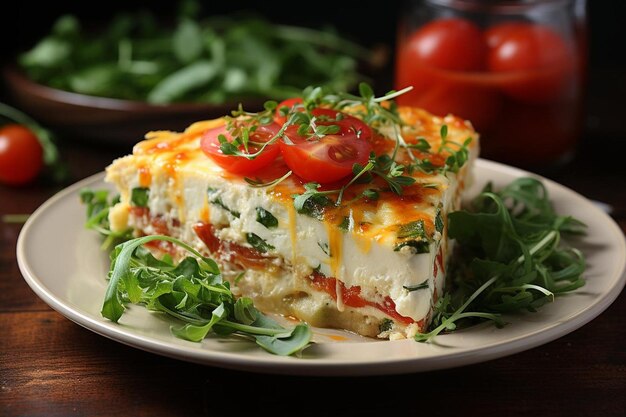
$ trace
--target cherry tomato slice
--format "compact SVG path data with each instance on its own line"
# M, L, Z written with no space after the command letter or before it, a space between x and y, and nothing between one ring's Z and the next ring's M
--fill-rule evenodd
M287 116L283 114L284 108L291 110L294 106L303 102L302 98L298 97L287 99L279 103L275 111L274 120L279 126L283 126L287 120Z
M320 183L334 182L351 174L353 165L357 163L363 165L367 163L372 147L369 141L372 135L371 129L360 120L351 116L345 115L343 119L336 121L318 122L318 124L336 124L340 126L340 131L336 134L331 134L318 138L307 138L297 134L297 126L289 127L286 133L289 140L294 144L288 144L283 141L280 142L280 147L283 158L288 167L297 175L307 181L314 181ZM339 112L327 109L316 109L312 112L319 117L324 115L335 118Z
M346 113L336 110L324 108L316 108L311 111L312 115L317 117L316 124L321 125L339 125L341 135L351 132L356 133L359 138L366 140L371 139L372 135L371 128L361 120ZM287 122L287 117L282 114L281 109L286 108L292 109L296 105L303 102L301 98L292 98L283 101L278 105L275 113L274 120L279 126L283 126ZM297 128L289 127L289 132L293 132ZM305 109L299 109L300 112Z
M334 125L339 127L338 131L332 134L326 134L320 138L314 137L312 129L303 136L298 132L300 125L288 126L285 132L286 139L280 142L280 147L284 162L297 175L304 180L322 183L334 182L347 176L352 172L352 168L355 163L363 165L367 163L372 147L370 143L373 134L371 128L360 119L340 111L326 108L316 108L311 111L311 115L315 117L314 123L318 126L329 126ZM297 104L302 102L302 98L293 98L281 102L277 107L274 119L276 123L282 126L287 120L282 109L286 107L291 109Z
M281 152L278 144L272 144L267 146L262 153L253 159L249 159L241 156L229 155L222 153L218 137L223 134L230 141L233 139L225 126L206 131L201 140L201 150L218 165L227 171L233 174L244 175L248 175L257 171L271 164ZM268 125L259 126L251 136L250 141L261 143L265 143L275 136L280 129L279 125L273 124ZM248 145L249 153L256 153L260 148L260 146L254 145ZM244 150L243 146L240 146L240 150Z
M39 141L33 132L24 126L16 124L9 124L0 128L0 182L10 185L24 185L34 180L42 169L43 165L43 149Z

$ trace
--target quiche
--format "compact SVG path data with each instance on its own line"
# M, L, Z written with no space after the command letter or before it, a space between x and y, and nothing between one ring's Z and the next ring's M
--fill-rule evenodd
M306 322L315 327L344 329L363 336L387 339L410 338L428 327L434 304L444 290L445 274L453 243L447 236L447 213L458 209L479 151L479 139L470 122L454 116L438 117L418 108L395 106L392 96L382 98L328 95L315 92L280 103L270 102L262 112L249 113L240 109L227 117L194 123L183 132L153 131L135 145L131 154L114 160L106 170L106 181L115 185L121 199L109 212L110 229L119 231L131 228L136 236L160 234L175 237L214 259L235 295L249 297L259 310ZM155 253L181 257L180 248L166 241L154 241L148 247Z

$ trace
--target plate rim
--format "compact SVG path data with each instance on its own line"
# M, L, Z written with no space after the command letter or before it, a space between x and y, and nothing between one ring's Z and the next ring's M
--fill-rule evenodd
M410 357L388 360L346 362L341 360L323 359L305 359L272 355L262 356L245 356L245 354L184 347L133 333L131 329L109 322L94 319L88 314L72 307L46 286L41 278L36 275L27 261L27 245L30 231L50 207L85 186L102 180L105 173L99 172L76 182L53 195L37 208L23 226L17 240L16 253L19 269L30 288L50 307L75 323L93 332L126 345L159 355L190 362L229 369L275 374L329 376L355 376L400 374L438 370L480 363L528 350L555 340L583 326L598 316L610 306L621 293L626 283L626 238L616 222L584 196L565 186L538 174L490 160L478 158L475 164L484 168L503 172L512 176L533 176L548 185L587 201L603 218L614 234L622 257L621 267L615 272L619 276L611 289L586 307L576 311L574 316L567 320L513 339L505 340L486 346L477 346L469 349L433 357ZM417 343L411 340L381 341L381 343Z

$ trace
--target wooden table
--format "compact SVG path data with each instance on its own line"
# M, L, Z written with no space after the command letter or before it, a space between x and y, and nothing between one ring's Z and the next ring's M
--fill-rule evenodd
M329 413L351 416L402 412L408 415L523 416L626 416L626 297L623 293L603 314L585 326L555 341L522 353L484 363L448 370L385 377L333 378L265 375L201 366L152 354L109 340L75 324L51 309L33 293L22 278L16 262L15 247L21 225L0 224L0 416L195 416L202 415L221 416L260 412L271 415L311 416ZM608 152L612 144L598 141L607 139L587 138L573 164L546 175L590 198L613 205L613 217L626 231L626 166L620 152ZM62 152L72 172L72 181L100 171L114 158L131 150L95 148L79 141L63 143ZM60 188L53 185L36 185L31 187L15 189L0 186L0 213L30 213Z

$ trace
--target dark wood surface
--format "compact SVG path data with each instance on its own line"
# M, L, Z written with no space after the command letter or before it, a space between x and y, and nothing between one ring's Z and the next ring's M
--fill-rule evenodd
M446 370L402 375L352 378L331 378L267 375L202 366L147 353L100 336L75 324L51 309L30 290L18 270L15 248L21 225L0 223L0 412L0 416L223 416L256 413L298 416L310 416L330 413L351 416L394 414L399 412L406 415L557 416L626 416L626 296L622 295L601 315L583 327L555 341L521 353L479 364ZM613 208L612 214L622 229L626 231L626 169L619 152L606 152L620 144L622 139L590 138L584 140L575 160L566 166L544 174L590 198L610 204ZM71 182L100 171L115 157L130 151L130 147L113 149L94 146L85 142L69 140L61 143L63 156L71 171ZM62 187L55 185L37 184L26 188L0 187L0 215L11 213L30 213Z

